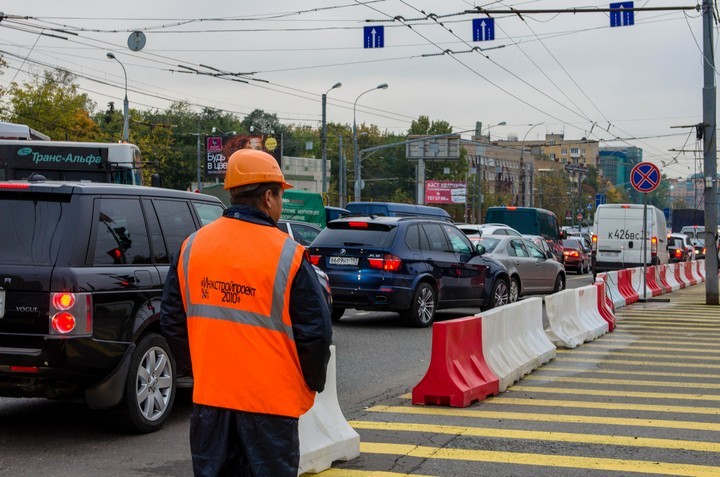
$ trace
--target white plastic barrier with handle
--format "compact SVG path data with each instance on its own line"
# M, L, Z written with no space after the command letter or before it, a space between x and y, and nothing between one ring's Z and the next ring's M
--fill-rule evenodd
M545 331L550 341L557 346L563 346L567 348L574 348L585 341L585 338L589 330L584 328L580 322L577 303L577 298L575 290L564 290L544 297L549 326Z
M591 341L608 332L609 328L608 322L604 320L598 309L597 287L590 285L575 289L578 300L578 308L580 320L588 331L585 337L585 341Z
M334 344L330 348L331 356L328 365L326 383L324 391L316 395L313 407L299 418L299 434L300 452L299 475L307 472L318 473L330 468L333 462L338 460L347 461L360 456L360 436L349 424L345 419L339 406L337 394L336 351Z

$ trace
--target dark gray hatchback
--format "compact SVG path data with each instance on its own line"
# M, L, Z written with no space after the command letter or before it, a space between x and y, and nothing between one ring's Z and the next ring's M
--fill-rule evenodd
M172 357L158 326L161 293L171 257L189 234L222 215L223 204L215 197L165 189L109 184L11 181L0 183L0 375L0 396L81 399L95 409L119 407L128 426L136 431L149 432L157 429L164 423L173 405L176 383Z

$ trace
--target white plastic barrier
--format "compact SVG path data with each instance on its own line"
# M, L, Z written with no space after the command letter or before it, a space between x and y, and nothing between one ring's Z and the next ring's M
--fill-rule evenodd
M679 278L678 282L681 286L683 288L690 286L690 282L687 277L685 271L685 262L681 262L673 264L675 268L675 272Z
M677 267L677 263L673 263L665 266L666 268L665 278L667 283L671 288L671 291L676 291L681 288L681 284L677 280L675 276L675 270Z
M511 342L508 336L508 328L506 309L508 305L499 307L474 315L482 317L482 348L486 363L499 379L499 389L502 393L513 383L519 379L531 369L531 360L529 356L524 355L515 343Z
M578 299L577 299L579 315L580 320L588 331L585 337L585 341L591 341L608 332L609 328L608 322L604 320L598 309L597 291L597 287L590 285L575 289Z
M339 406L337 394L336 361L336 352L334 344L330 348L331 355L327 370L326 386L323 392L316 395L313 407L299 419L299 434L300 452L299 475L307 472L316 473L329 469L334 461L340 460L347 461L360 456L360 438L358 434L346 421Z
M698 280L699 283L705 281L705 269L704 271L705 263L705 259L704 259L696 261L696 266L693 267L693 271L694 275Z
M524 318L524 337L535 357L535 369L556 357L556 347L548 338L544 331L543 327L542 298L538 297L525 299L521 302L525 308L521 311Z
M631 277L633 288L638 295L640 300L648 298L652 298L653 294L651 289L647 286L646 282L643 278L643 268L641 267L631 268ZM643 284L645 284L646 294L644 294L643 289Z
M619 276L618 271L610 271L612 272L601 273L596 276L606 283L606 293L610 298L615 308L616 309L627 305L625 297L621 293L619 289Z
M557 346L563 346L567 348L574 348L585 341L585 338L589 330L583 327L579 319L577 300L577 296L574 289L570 289L555 293L544 297L549 325L546 333L550 341Z

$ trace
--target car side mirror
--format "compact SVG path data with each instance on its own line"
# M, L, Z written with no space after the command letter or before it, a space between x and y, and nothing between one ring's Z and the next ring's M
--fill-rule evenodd
M546 254L546 258L551 259L555 258L554 257L554 255L551 251L547 251Z
M483 255L486 251L485 247L483 245L479 244L476 247L476 249L479 255Z

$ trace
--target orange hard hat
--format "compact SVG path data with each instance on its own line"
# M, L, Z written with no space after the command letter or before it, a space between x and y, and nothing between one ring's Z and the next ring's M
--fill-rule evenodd
M292 188L293 186L286 182L283 174L277 162L274 157L264 151L249 149L241 149L234 152L230 157L228 161L224 184L224 189L231 189L237 187L253 184L272 182L280 183L284 189Z

